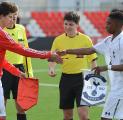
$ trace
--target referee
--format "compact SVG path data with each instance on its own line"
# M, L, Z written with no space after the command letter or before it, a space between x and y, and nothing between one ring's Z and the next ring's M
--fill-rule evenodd
M7 102L7 99L10 99L10 94L12 91L13 99L15 99L15 103L17 112L17 120L27 120L26 115L25 113L17 103L16 101L17 97L18 86L19 78L15 76L14 76L10 73L5 70L3 70L2 82L4 94L5 106ZM18 10L17 12L13 13L13 22L8 27L4 29L16 42L21 44L26 47L28 47L28 43L25 30L24 26L20 25L21 24L16 24L16 22L19 22L18 14ZM22 72L26 72L28 77L33 77L32 67L31 63L31 59L9 51L7 51L6 54L6 59L16 67L20 69Z
M83 85L83 77L81 69L85 69L97 66L95 61L97 57L96 54L92 54L92 55L85 56L67 55L63 56L62 72L59 86L60 96L60 106L59 106L63 111L63 120L73 120L73 113L74 105L74 101L76 101L77 108L79 117L79 120L88 120L88 108L84 102L81 104L80 105L82 91ZM74 48L87 47L92 47L92 43L89 37L77 31L78 26L79 24L80 16L75 12L71 12L73 11L66 13L64 17L64 30L65 32L57 37L56 38L53 43L51 50L53 51L57 50L61 51L67 49ZM55 64L57 63L51 62L49 64L49 72L48 74L52 77L54 77L56 75L55 70Z

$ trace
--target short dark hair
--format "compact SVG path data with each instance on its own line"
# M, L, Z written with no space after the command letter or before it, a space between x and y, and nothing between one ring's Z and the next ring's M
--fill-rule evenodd
M113 12L119 11L119 9L115 8L110 11Z
M114 9L110 12L110 13L108 17L112 19L115 19L121 21L123 24L123 11L122 10Z
M1 2L0 5L0 15L6 16L7 15L11 13L14 13L18 11L18 7L15 3L9 2Z
M76 12L70 11L71 12L67 12L64 17L64 20L70 20L76 23L77 25L79 23L80 17Z

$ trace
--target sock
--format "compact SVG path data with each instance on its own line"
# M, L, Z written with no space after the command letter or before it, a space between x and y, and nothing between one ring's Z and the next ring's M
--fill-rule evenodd
M27 114L19 114L18 112L17 116L17 120L27 120L26 115Z

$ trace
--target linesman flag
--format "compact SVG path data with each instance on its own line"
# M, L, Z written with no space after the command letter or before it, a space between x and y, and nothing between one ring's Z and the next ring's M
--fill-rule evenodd
M25 111L29 109L35 105L37 104L38 98L38 92L39 86L38 79L32 78L20 78L18 87L18 91L17 102L24 111L25 109Z

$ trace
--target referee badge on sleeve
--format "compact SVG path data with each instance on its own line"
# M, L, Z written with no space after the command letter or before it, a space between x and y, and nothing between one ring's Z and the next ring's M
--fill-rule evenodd
M80 103L81 105L83 101L87 103L87 105L92 106L90 105L94 105L103 104L105 101L107 86L106 82L107 83L104 77L100 75L98 75L91 73L84 73L84 85L81 98L81 103Z

